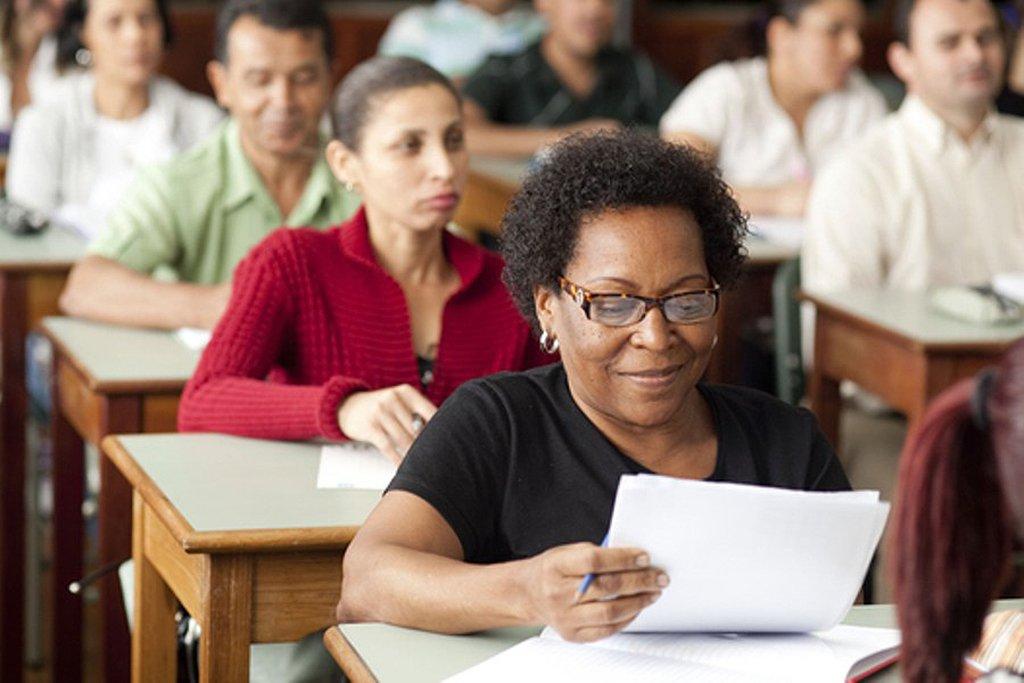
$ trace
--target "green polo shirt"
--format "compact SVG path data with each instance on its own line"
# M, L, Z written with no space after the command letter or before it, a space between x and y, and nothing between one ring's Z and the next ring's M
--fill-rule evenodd
M360 203L357 196L348 192L334 178L321 152L300 199L289 216L284 217L242 149L237 123L229 119L207 140L169 162L142 170L109 219L104 231L90 245L87 252L115 260L132 269L160 277L201 284L215 284L230 280L234 267L254 245L280 226L326 228L340 223L355 213Z

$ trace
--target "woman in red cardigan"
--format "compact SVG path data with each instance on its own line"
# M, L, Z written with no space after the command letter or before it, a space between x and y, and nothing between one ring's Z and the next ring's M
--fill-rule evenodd
M446 231L466 182L468 169L459 94L441 74L414 59L381 57L358 66L340 86L333 113L336 138L327 148L328 161L337 178L360 193L365 205L350 221L324 232L307 229L280 229L256 246L236 270L231 301L182 397L178 427L183 431L215 431L262 438L301 439L319 437L368 441L398 462L425 421L458 385L473 378L506 370L521 370L554 360L539 348L501 281L501 258Z

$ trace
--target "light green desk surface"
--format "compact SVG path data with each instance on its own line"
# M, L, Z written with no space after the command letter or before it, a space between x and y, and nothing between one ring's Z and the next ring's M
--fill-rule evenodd
M51 227L39 235L17 236L0 230L0 269L34 269L50 267L68 267L84 255L86 244L83 238L73 232Z
M121 444L142 470L196 532L305 529L335 527L358 527L382 496L380 491L347 489L317 489L316 484L321 444L270 441L211 434L154 434L117 437Z
M47 335L97 389L107 385L139 383L150 383L156 385L184 385L193 372L200 356L200 352L189 348L175 338L173 332L118 326L66 317L46 317L42 326Z
M979 325L957 320L933 311L928 304L928 293L892 290L858 289L824 293L805 289L806 295L840 311L887 329L919 343L932 346L980 345L989 344L1006 344L1024 336L1024 323L991 326Z
M499 629L478 634L462 636L449 636L379 624L344 624L337 627L380 683L395 683L440 681L499 653L515 644L540 632L539 628ZM853 606L843 623L852 625L895 628L895 614L893 605ZM869 679L874 683L895 683L900 680L895 669L891 668ZM1024 609L1024 600L1006 600L995 603L992 610Z
M760 237L750 236L744 242L747 252L749 262L757 264L763 262L776 263L788 260L799 255L799 249L794 246L779 244Z
M481 175L488 176L518 188L525 177L530 166L530 158L511 158L480 156L473 156L470 162L470 170Z

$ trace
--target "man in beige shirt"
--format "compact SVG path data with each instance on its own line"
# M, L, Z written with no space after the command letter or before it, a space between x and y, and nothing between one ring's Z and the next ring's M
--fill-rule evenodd
M815 182L808 208L808 229L802 259L803 286L820 290L865 287L923 289L938 285L987 283L995 273L1024 270L1024 121L996 114L992 103L1000 89L1006 58L1004 41L995 9L988 0L908 0L897 8L897 41L890 46L888 57L894 72L907 84L908 96L902 106L828 166Z

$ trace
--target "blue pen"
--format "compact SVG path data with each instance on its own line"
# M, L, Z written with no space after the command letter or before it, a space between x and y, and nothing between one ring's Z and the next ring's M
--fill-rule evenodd
M595 579L595 573L588 573L583 579L576 593L575 599L575 603L579 603L580 600ZM602 547L607 547L608 539L607 533L600 545Z

